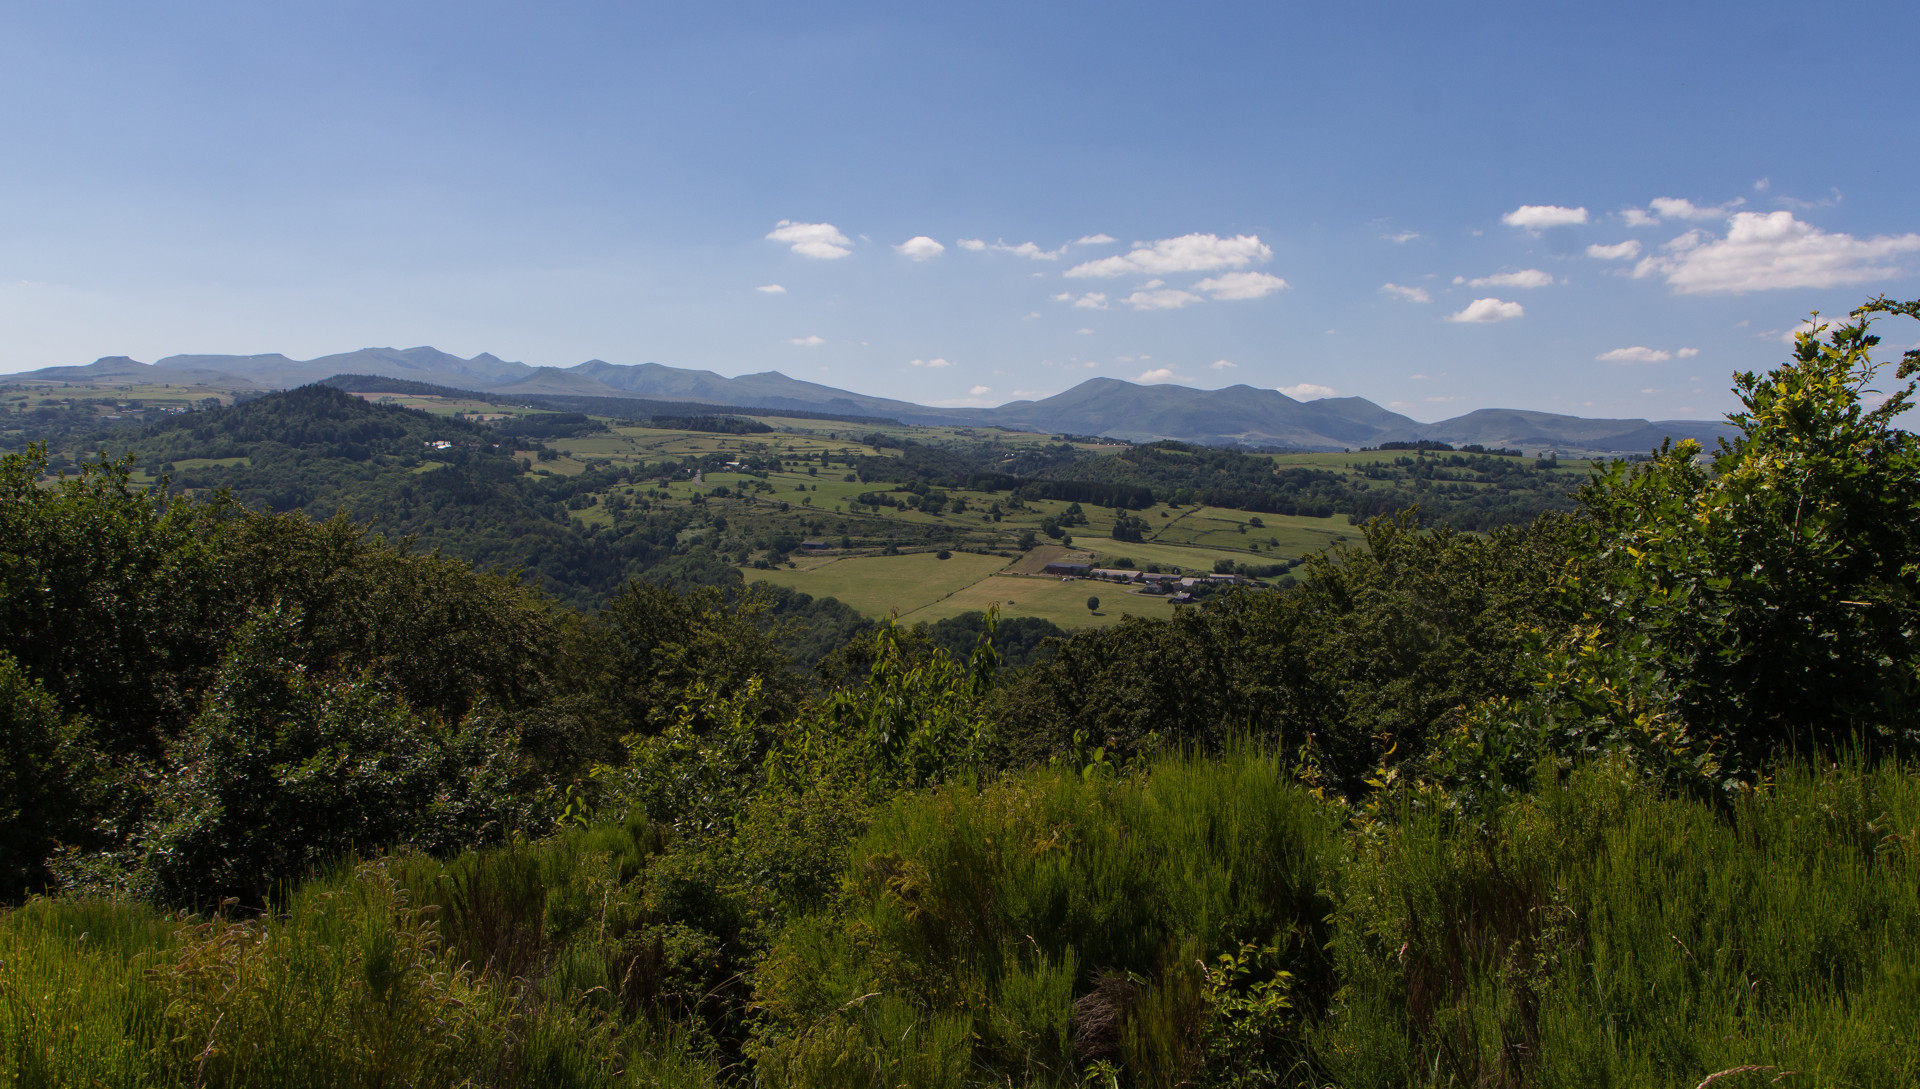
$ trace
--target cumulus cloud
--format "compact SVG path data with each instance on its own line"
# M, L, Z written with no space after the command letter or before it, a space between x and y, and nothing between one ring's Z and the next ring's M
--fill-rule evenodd
M1576 225L1588 222L1588 210L1584 207L1571 208L1552 205L1524 205L1502 216L1503 223L1533 231L1554 227Z
M1664 362L1674 357L1669 351L1642 346L1633 346L1610 350L1599 354L1594 358L1598 361L1624 365L1637 364L1647 364Z
M946 247L930 237L922 235L914 237L895 247L898 252L907 257L916 261L925 260L943 253Z
M1430 296L1426 290L1417 286L1404 286L1389 282L1382 285L1380 290L1391 295L1416 303L1427 303L1431 301Z
M793 253L817 259L837 259L851 254L850 240L833 225L825 223L805 223L782 219L765 237L770 240L789 244Z
M1171 368L1162 367L1148 370L1135 377L1134 381L1141 383L1160 383L1173 381L1176 377Z
M771 294L783 294L788 292L782 285L776 284L759 285L754 289L759 292Z
M1209 233L1195 233L1174 238L1135 243L1131 252L1083 263L1067 270L1065 276L1106 278L1125 275L1203 272L1244 268L1250 264L1271 260L1273 250L1251 234L1225 238Z
M1305 401L1334 396L1336 391L1327 386L1311 383L1301 383L1286 387L1277 387L1277 391L1296 400Z
M1136 291L1121 300L1137 311L1179 309L1191 304L1203 301L1201 297L1181 289L1158 287Z
M1691 358L1699 355L1701 350L1691 347L1682 347L1675 353L1678 358Z
M1224 359L1220 359L1209 365L1210 369L1221 371L1236 368L1237 364Z
M1419 233L1411 230L1383 236L1386 240L1399 244L1403 244L1421 237Z
M1639 208L1628 208L1619 213L1622 220L1630 227L1643 227L1655 225L1659 222L1658 218Z
M1481 276L1466 282L1468 287L1545 287L1553 282L1553 275L1535 268L1526 268L1516 272L1497 272L1490 276Z
M991 388L984 385L975 385L969 389L969 395L975 397L983 396L992 392Z
M827 342L819 335L810 335L805 337L787 339L785 343L798 346L809 347L818 347Z
M1078 297L1069 291L1053 295L1054 301L1070 302L1076 308L1104 310L1109 308L1107 295L1099 292L1088 292Z
M947 368L953 364L943 358L936 358L929 360L916 359L910 360L910 364L915 367L923 367L931 369L938 369Z
M1067 247L1063 246L1054 250L1043 250L1035 243L1030 241L1017 244L1009 244L1000 239L990 244L980 239L960 239L957 244L963 249L973 251L994 250L1036 260L1056 260L1063 255Z
M1524 310L1521 304L1489 297L1477 299L1461 310L1448 316L1445 320L1456 323L1494 323L1524 317Z
M1262 272L1246 271L1227 273L1201 280L1194 285L1195 290L1208 292L1217 301L1257 299L1289 287L1288 283L1282 278Z
M1097 245L1114 243L1118 239L1104 233L1098 233L1075 239L1074 245Z
M1076 330L1076 334L1081 335L1090 335L1096 331L1091 328L1086 328L1084 327Z
M1902 270L1890 261L1895 255L1920 250L1920 233L1859 239L1844 233L1827 233L1783 210L1767 214L1748 212L1733 213L1724 238L1697 228L1663 245L1664 254L1644 258L1634 267L1634 277L1661 276L1677 294L1737 294L1759 290L1833 287L1896 276Z
M1703 220L1724 218L1737 207L1745 203L1744 198L1737 198L1719 206L1700 206L1681 198L1660 197L1650 201L1650 212L1661 219Z
M1585 250L1589 257L1606 260L1623 260L1638 257L1640 250L1640 243L1636 240L1631 239L1612 245L1591 244Z

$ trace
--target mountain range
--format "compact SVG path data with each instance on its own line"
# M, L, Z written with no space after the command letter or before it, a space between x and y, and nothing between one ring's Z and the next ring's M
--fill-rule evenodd
M1419 422L1358 397L1334 397L1302 402L1275 390L1239 385L1212 390L1094 378L1046 399L1017 401L992 408L941 408L852 392L768 371L734 377L652 363L625 366L595 359L567 368L529 366L484 353L465 359L427 346L407 349L373 348L298 361L283 355L174 355L148 365L123 356L7 376L0 379L84 384L173 383L235 389L279 389L315 382L340 374L376 375L465 388L504 398L625 397L895 419L908 424L994 426L1145 441L1172 439L1207 444L1338 450L1395 441L1433 441L1573 452L1644 453L1668 439L1693 438L1708 446L1733 430L1720 421L1593 419L1530 410L1489 408L1434 423Z

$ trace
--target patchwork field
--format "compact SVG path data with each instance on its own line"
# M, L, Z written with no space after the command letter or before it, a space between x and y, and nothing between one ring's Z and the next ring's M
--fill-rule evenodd
M764 581L786 586L819 597L833 597L869 616L882 617L897 609L902 617L935 604L974 585L1007 565L1007 558L954 552L948 560L940 560L933 551L892 556L853 556L817 562L797 561L801 567L743 571L749 581Z
M1276 559L1303 555L1357 534L1344 516L1320 518L1307 516L1261 515L1230 509L1204 507L1181 512L1153 537L1153 544L1176 545L1220 550L1244 560L1248 551L1274 555ZM1256 518L1264 525L1252 525Z
M998 605L1004 618L1031 616L1046 619L1069 631L1117 623L1125 614L1159 619L1170 616L1175 608L1167 597L1133 594L1124 585L1093 580L1011 576L994 574L920 609L900 614L902 622L930 622ZM1097 612L1087 609L1088 596L1098 596L1101 606Z
M876 619L896 611L902 623L930 622L998 605L1003 617L1038 616L1070 630L1113 624L1125 615L1164 618L1174 610L1167 597L1133 593L1128 585L1088 579L1019 574L1057 558L1084 560L1086 552L1043 546L1012 562L1003 557L956 553L943 562L930 552L894 556L796 557L794 568L742 571L747 579L782 585L820 597L831 596ZM1098 596L1101 605L1096 612L1087 608L1088 596ZM1195 570L1193 555L1187 555L1185 566Z

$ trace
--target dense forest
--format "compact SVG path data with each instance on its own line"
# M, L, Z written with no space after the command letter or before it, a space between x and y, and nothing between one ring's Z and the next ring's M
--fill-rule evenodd
M875 625L757 586L683 539L685 512L655 509L589 534L564 517L577 477L536 477L494 430L375 407L319 387L156 423L139 440L144 462L175 464L171 486L137 483L134 463L108 456L51 480L44 446L0 459L0 933L0 1085L149 1086L1679 1086L1920 1084L1920 561L1920 444L1895 421L1913 402L1920 352L1907 353L1891 397L1876 396L1873 321L1920 307L1876 299L1848 322L1801 334L1790 362L1736 379L1738 437L1710 454L1687 442L1600 468L1566 504L1542 500L1534 465L1498 454L1411 451L1406 479L1378 482L1391 502L1347 543L1308 558L1287 589L1222 591L1199 606L1068 636L979 614L936 626ZM1094 460L1043 447L1013 472L932 447L891 459L894 481L930 484L1004 472L1013 490L1079 483L1257 505L1328 503L1338 480L1250 467L1246 455L1156 443ZM1424 497L1468 476L1511 479L1512 504L1482 533L1432 517ZM272 471L218 476L223 449ZM426 442L447 442L442 466L417 473Z
M1161 502L1222 507L1268 514L1348 515L1354 523L1418 506L1431 521L1469 532L1524 522L1548 511L1573 511L1575 504L1555 463L1482 452L1432 452L1417 450L1368 469L1364 479L1312 468L1276 468L1272 460L1255 453L1169 441L1135 445L1111 456L1089 455L1063 440L1049 447L1009 455L989 443L966 449L875 437L869 441L899 448L898 456L862 458L857 464L862 480L926 483L938 487L1010 492L1021 497L1093 503L1136 510Z

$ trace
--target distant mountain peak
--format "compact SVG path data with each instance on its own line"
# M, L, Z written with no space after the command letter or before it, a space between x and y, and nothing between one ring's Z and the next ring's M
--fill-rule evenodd
M1728 432L1727 424L1699 421L1593 420L1528 410L1490 408L1426 425L1360 397L1332 397L1303 402L1274 389L1241 383L1210 390L1169 383L1149 385L1095 376L1051 397L1010 402L994 408L945 409L847 391L768 370L730 377L651 362L623 365L596 358L570 367L531 366L482 352L467 360L425 344L410 348L374 347L301 361L282 355L171 355L149 366L124 356L106 356L87 366L56 367L13 377L82 383L127 377L239 388L285 388L318 382L337 374L377 375L531 398L637 398L778 410L824 410L922 423L999 425L1043 432L1100 435L1137 441L1176 439L1189 442L1334 450L1420 439L1548 450L1645 452L1667 436L1710 441Z

